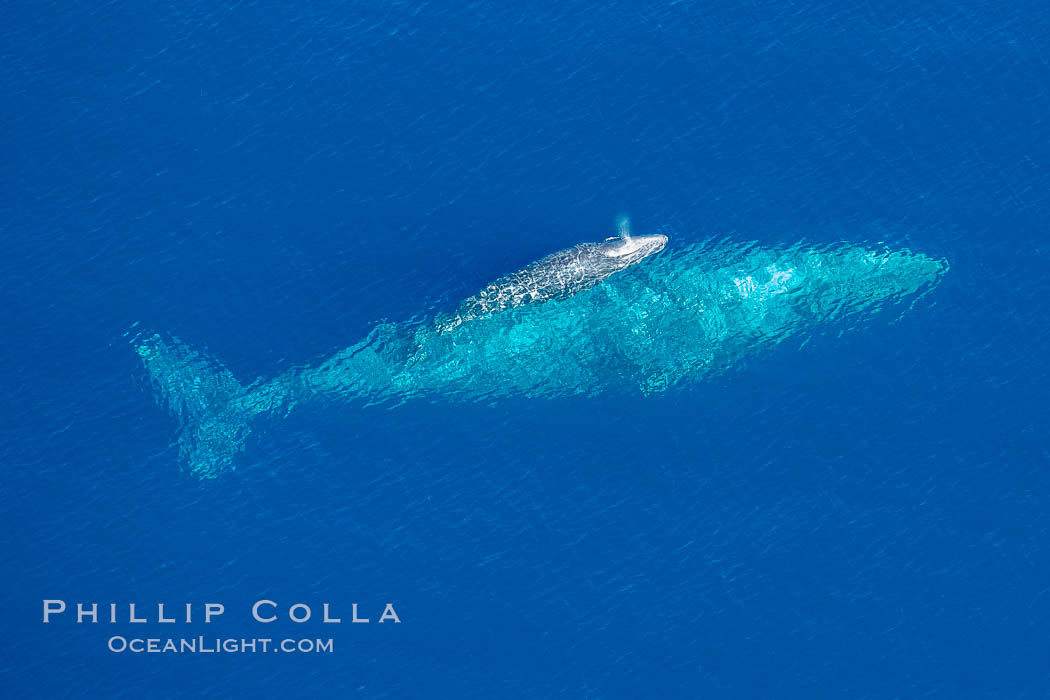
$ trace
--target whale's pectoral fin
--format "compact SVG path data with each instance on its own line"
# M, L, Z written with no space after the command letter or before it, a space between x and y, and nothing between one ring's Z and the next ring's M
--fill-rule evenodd
M213 478L233 468L233 457L243 450L249 432L248 419L257 412L249 401L250 395L228 370L217 362L191 349L176 339L166 342L158 334L148 338L135 340L134 345L158 391L180 423L178 442L181 456L193 473L202 478Z

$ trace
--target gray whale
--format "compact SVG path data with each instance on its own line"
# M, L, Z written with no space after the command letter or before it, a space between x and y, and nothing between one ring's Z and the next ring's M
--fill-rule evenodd
M544 284L545 303L468 302L455 326L382 323L361 340L316 367L295 369L243 385L223 365L171 336L128 333L161 401L179 421L178 445L182 463L192 473L206 480L231 470L257 416L284 416L306 402L334 400L399 403L418 397L445 397L450 400L485 401L513 395L541 398L609 392L656 392L721 373L748 356L841 318L867 316L888 305L900 303L932 288L948 269L946 261L910 251L849 245L771 247L725 242L679 249L593 283L591 278ZM568 269L549 263L546 270Z

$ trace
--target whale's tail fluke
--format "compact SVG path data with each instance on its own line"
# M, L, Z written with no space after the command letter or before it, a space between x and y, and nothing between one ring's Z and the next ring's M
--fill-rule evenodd
M178 444L182 461L198 478L213 478L233 468L233 457L242 451L250 431L248 421L258 411L249 400L250 392L236 380L231 372L214 360L188 347L176 338L165 340L156 334L148 338L139 337L132 341L136 351L141 358L159 395L179 422Z

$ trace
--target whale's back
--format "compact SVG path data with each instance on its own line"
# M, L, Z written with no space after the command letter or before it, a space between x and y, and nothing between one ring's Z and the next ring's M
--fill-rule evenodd
M596 244L586 243L549 255L532 263L524 268L494 280L477 293L461 302L456 313L463 321L531 303L564 298L588 289L617 270L603 268Z
M493 281L476 294L464 300L450 319L440 321L439 326L446 329L454 328L463 323L484 316L535 303L564 299L592 288L610 276L635 264L662 249L666 243L666 235L611 239L602 243L585 243L554 253L532 263L524 268Z

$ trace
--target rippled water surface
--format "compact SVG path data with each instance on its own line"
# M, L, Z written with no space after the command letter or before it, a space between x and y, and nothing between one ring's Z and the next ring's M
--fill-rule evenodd
M180 3L134 3L8 3L0 33L3 161L0 194L0 357L4 371L0 450L6 630L0 649L2 697L724 698L1046 697L1048 547L1047 312L1050 16L1039 3L648 4ZM464 298L547 254L612 235L626 213L636 234L668 234L667 249L577 295L443 324ZM108 652L111 636L333 638L332 654L140 654ZM75 623L75 603L226 604L214 623ZM258 599L277 601L283 620L265 626L250 619ZM43 625L42 600L65 599L72 612ZM296 625L283 612L302 601L317 617ZM386 602L395 603L402 624L376 624ZM323 602L343 624L320 622ZM372 624L351 624L353 603Z

